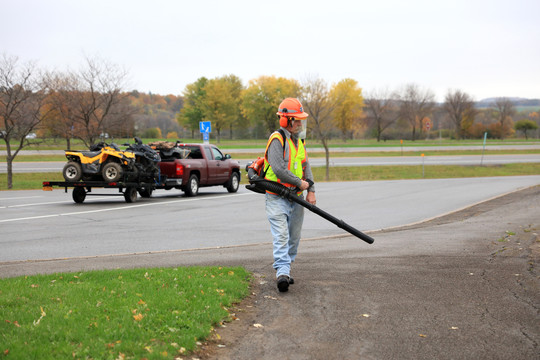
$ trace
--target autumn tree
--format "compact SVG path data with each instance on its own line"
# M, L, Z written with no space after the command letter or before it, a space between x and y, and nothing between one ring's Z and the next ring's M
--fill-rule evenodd
M86 65L78 71L69 71L65 73L58 73L53 76L59 81L53 82L52 95L55 99L57 113L60 117L59 122L66 122L73 130L73 137L81 140L89 147L96 142L102 134L114 131L124 126L126 122L131 123L132 110L129 105L127 93L121 92L127 77L127 72L115 65L99 59L86 58Z
M184 103L183 107L177 116L177 119L180 124L190 129L192 133L192 138L194 138L194 134L199 128L199 124L204 118L204 111L203 106L206 95L205 86L209 80L205 77L201 77L195 82L187 85L183 93L184 99Z
M17 57L13 57L3 54L0 60L0 136L6 144L7 184L8 190L13 187L12 179L13 171L12 167L14 159L23 148L28 145L27 136L37 128L47 116L48 112L44 107L44 101L46 97L47 89L42 77L33 63L20 64Z
M239 102L242 89L241 81L236 76L224 76L226 77L216 78L208 81L204 87L205 96L204 100L201 104L205 121L210 121L217 134L217 142L220 143L221 131L226 126L232 127L233 123L238 119L240 112Z
M280 77L270 76L263 76L250 81L247 87L243 92L241 106L243 114L252 125L263 124L268 136L278 127L278 123L276 114L278 107L282 100L288 97L293 97L297 98L300 92L300 86L297 81Z
M417 127L421 126L423 119L429 115L433 110L435 106L435 101L434 103L435 95L431 90L422 90L415 84L409 84L405 86L400 95L400 117L408 122L412 129L412 141L415 141L416 137L416 131Z
M516 112L514 105L510 99L502 97L504 98L497 98L495 101L493 112L498 124L497 124L500 139L504 139L511 131L513 122L512 117Z
M398 103L396 99L396 95L392 93L387 89L375 90L366 95L364 99L366 110L367 119L371 122L375 130L377 140L379 143L383 132L396 122L399 115L398 108Z
M473 99L466 93L459 90L449 91L446 95L443 107L446 112L449 116L455 128L456 139L460 139L463 138L468 129L473 125L475 117L477 113Z
M330 101L329 88L327 84L322 78L311 77L302 81L302 87L300 99L305 111L309 114L308 121L307 121L309 133L321 142L325 150L326 166L326 179L328 182L329 176L329 169L330 165L329 160L330 155L329 148L329 142L333 128L332 119L332 113L335 105Z
M362 90L358 85L357 81L352 79L344 79L333 86L330 91L330 98L333 105L333 111L332 115L334 120L334 125L341 131L344 142L348 138L352 138L352 133L354 128L359 122L363 114L363 103Z

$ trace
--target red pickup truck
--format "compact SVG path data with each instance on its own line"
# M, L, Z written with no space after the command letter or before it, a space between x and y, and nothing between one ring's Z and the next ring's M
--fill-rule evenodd
M168 190L175 188L184 191L187 196L196 196L200 187L213 186L220 185L225 187L228 191L232 193L238 190L240 182L240 166L238 161L232 160L230 154L223 154L216 146L209 144L185 144L177 143L167 149L157 146L155 150L159 150L161 158L159 165L162 177L165 178L164 188Z

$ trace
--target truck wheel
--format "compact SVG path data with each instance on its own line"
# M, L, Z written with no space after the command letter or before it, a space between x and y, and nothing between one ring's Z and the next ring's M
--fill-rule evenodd
M113 162L109 162L104 165L102 171L102 176L105 182L114 182L118 181L122 178L123 172L123 170L120 164Z
M237 172L233 172L226 186L227 189L229 193L233 193L238 191L239 186L240 182L240 178L238 173Z
M152 194L153 190L152 188L143 187L138 190L139 195L144 198L150 198Z
M199 180L197 176L198 175L192 174L189 179L187 184L185 188L185 194L188 196L195 196L198 194L199 186Z
M82 168L80 164L76 162L72 161L71 161L67 163L66 164L63 169L63 176L66 181L70 182L74 182L79 181L82 177Z
M129 187L125 189L124 195L125 201L128 203L132 203L136 202L137 198L137 189L134 187Z
M75 203L83 203L86 197L86 192L83 187L74 187L72 194L72 197Z

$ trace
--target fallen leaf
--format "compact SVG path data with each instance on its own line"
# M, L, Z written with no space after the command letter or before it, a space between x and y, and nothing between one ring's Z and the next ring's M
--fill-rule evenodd
M451 327L450 329L455 330L460 329L457 327L453 327L455 326Z
M418 335L421 337L426 338L427 336L428 335L420 334Z
M137 315L133 315L133 317L135 320L136 321L141 321L143 319L144 315L142 314L135 314Z
M225 348L226 346L227 345L219 344L216 346L220 348Z
M368 314L362 314L363 317L369 318L371 316Z
M264 325L257 323L253 325L254 327L259 328L263 328L263 326Z

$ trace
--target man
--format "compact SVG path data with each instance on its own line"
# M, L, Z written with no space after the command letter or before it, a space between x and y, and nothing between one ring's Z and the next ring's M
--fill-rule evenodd
M277 113L281 128L270 136L266 149L265 164L266 169L265 179L277 182L288 187L299 196L303 197L303 191L307 189L306 201L316 205L315 188L305 180L310 180L313 185L313 177L304 145L304 141L308 114L304 112L301 103L296 98L286 98L280 104ZM288 292L289 285L294 283L294 279L290 276L291 264L295 259L297 254L304 214L304 207L268 191L266 191L266 212L270 225L273 238L273 250L274 262L273 266L276 271L277 286L280 292Z

